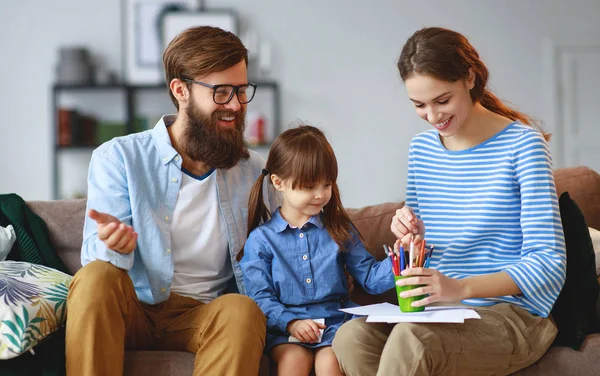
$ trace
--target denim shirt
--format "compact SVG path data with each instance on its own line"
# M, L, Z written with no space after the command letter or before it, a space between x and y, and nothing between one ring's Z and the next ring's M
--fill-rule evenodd
M139 300L144 303L155 304L168 300L174 271L170 236L172 219L182 178L182 158L172 146L167 127L173 123L175 116L165 116L150 130L112 139L94 150L89 166L87 208L110 214L132 227L138 233L137 246L131 254L122 254L108 249L97 235L97 223L86 215L84 226L81 259L82 265L98 260L109 262L119 268L127 270L132 280ZM250 158L227 170L217 169L217 192L220 211L226 226L228 246L238 292L245 294L246 290L243 282L241 269L235 258L243 245L247 234L247 208L249 193L264 165L263 157L250 150ZM276 197L268 189L264 196L268 207L277 208Z
M286 333L288 323L295 319L310 319L324 318L329 326L329 321L338 322L344 315L339 309L356 305L348 301L349 293L344 266L362 288L369 294L379 294L395 287L391 261L387 258L378 263L357 239L357 234L353 233L354 241L349 241L343 252L331 237L322 222L320 215L314 216L301 228L291 227L277 210L271 219L252 231L244 247L244 255L241 264L248 295L255 300L267 318L267 328Z

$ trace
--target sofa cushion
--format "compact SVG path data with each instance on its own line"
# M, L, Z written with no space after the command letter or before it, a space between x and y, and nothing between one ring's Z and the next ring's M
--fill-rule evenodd
M2 261L0 267L0 359L7 359L15 357L31 349L39 342L63 326L66 319L66 301L69 285L72 277L62 272L45 266L16 261Z
M50 234L50 239L57 253L72 274L81 268L81 260L80 255L83 238L83 226L85 217L86 199L77 199L73 200L39 201L31 201L26 203L39 217L43 219L47 226Z
M600 175L596 172L589 168L584 166L565 168L555 170L554 176L556 187L558 197L564 192L569 192L572 199L578 204L586 219L588 226L596 229L600 229Z
M191 375L193 370L195 355L187 352L173 351L126 351L124 362L124 376L144 376L148 375L159 376L184 375ZM276 369L270 373L270 364L269 359L266 355L262 355L260 363L259 376L263 376L276 375Z
M559 204L566 245L567 261L566 281L553 308L551 313L558 329L558 334L553 345L573 347L571 348L578 350L588 334L594 332L597 326L595 305L598 298L599 286L596 279L595 256L589 230L582 212L574 201L570 198L569 193L565 192L559 197Z
M399 209L404 206L404 202L394 202L364 207L359 209L347 209L348 214L353 223L365 240L365 245L369 252L378 260L382 260L385 256L382 246L383 244L392 245L396 239L390 229L391 221L397 209ZM356 285L351 295L351 300L361 305L371 304L383 302L398 303L394 288L383 294L375 296L367 294L361 287Z
M140 376L153 375L157 376L168 375L192 375L195 356L193 353L175 351L126 351L125 354L123 376Z
M600 368L600 358L599 354L600 346L600 334L593 334L588 336L579 350L579 352L567 347L551 347L542 358L530 366L511 375L513 376L573 376L598 375Z

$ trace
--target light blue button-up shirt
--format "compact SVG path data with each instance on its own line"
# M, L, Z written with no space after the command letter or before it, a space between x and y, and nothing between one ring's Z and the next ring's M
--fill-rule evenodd
M176 118L171 115L162 118L152 130L115 138L103 144L93 152L89 168L87 208L110 214L132 227L138 234L137 247L131 254L122 254L108 249L97 235L97 223L86 215L84 227L81 261L83 265L95 260L105 261L129 272L139 300L148 304L156 304L168 300L174 270L170 239L171 223L182 178L182 158L172 146L167 129ZM246 290L243 282L241 269L235 257L243 245L247 234L247 209L249 193L264 165L264 159L254 151L250 151L250 158L227 170L217 169L217 192L220 211L226 226L228 247L238 292L245 294ZM267 206L277 208L276 196L269 189L264 195Z

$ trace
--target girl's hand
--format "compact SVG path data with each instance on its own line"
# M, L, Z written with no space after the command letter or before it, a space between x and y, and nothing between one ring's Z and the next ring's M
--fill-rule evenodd
M310 319L303 320L293 320L288 324L287 329L288 332L300 341L306 343L316 343L319 341L320 333L320 329L324 329L327 327L324 325L316 322Z
M414 238L415 243L419 244L424 237L425 233L425 227L423 221L416 216L411 208L405 205L405 206L397 210L391 222L391 230L397 238L401 240L402 243L407 244Z
M428 305L437 302L443 302L447 303L458 302L468 297L465 285L462 280L460 280L448 277L433 268L415 268L405 269L400 275L410 278L399 279L396 283L398 286L413 285L423 285L423 286L402 292L400 296L404 298L429 294L427 297L412 303L413 308Z

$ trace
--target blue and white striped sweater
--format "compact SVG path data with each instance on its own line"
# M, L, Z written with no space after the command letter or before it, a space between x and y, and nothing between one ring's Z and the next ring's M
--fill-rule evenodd
M406 202L425 223L427 244L435 244L430 266L450 277L459 278L505 271L510 275L523 292L523 296L510 296L482 299L468 299L463 302L470 305L489 305L501 302L508 302L522 307L535 314L547 317L564 283L566 270L565 245L553 176L551 159L547 144L540 133L528 126L512 123L494 137L475 147L461 151L448 151L441 143L436 130L430 130L415 136L410 145Z

